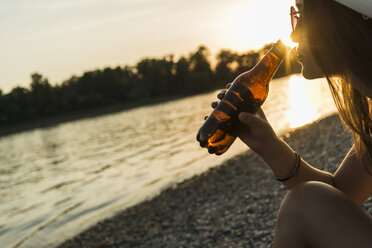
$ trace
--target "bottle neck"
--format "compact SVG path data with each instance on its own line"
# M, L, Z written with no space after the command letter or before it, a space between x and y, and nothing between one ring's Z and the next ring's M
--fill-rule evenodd
M281 41L278 41L267 53L254 67L251 71L251 72L254 76L259 77L260 80L256 81L258 82L265 85L269 83L275 74L280 65L284 58L287 52L287 48L285 47Z
M272 52L281 59L285 59L284 58L288 52L288 48L285 46L281 40L278 40L273 46L270 50Z

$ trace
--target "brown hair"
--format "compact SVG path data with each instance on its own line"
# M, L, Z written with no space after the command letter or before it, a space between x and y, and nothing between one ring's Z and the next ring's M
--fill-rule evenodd
M368 172L372 175L372 122L371 118L372 108L372 104L371 99L364 94L353 87L349 82L356 80L372 90L372 70L371 66L372 58L372 19L367 19L360 14L346 7L331 0L314 0L308 1L304 0L304 27L307 31L309 45L314 58L326 77L340 116L343 121L353 134L356 152L359 159L361 159Z

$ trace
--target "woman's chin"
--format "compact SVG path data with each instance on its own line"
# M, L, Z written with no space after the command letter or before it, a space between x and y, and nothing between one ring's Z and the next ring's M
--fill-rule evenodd
M304 78L310 80L315 79L322 78L324 77L323 73L322 73L316 68L311 68L307 67L302 64L302 68L301 73Z
M316 76L312 74L309 74L302 72L302 75L304 78L309 80L321 78L318 76Z

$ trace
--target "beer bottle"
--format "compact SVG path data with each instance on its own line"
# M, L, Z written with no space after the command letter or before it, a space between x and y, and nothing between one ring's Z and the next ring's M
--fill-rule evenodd
M200 129L197 135L197 139L202 147L207 148L209 153L213 154L220 155L227 151L237 137L234 128L239 121L238 116L240 112L248 112L254 114L264 102L267 97L270 82L287 53L287 47L279 40L257 64L250 70L239 75L233 82L231 86L226 93L224 97L213 111Z

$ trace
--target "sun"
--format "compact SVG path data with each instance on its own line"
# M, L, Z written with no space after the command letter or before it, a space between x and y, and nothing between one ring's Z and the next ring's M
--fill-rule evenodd
M213 19L214 25L218 26L218 39L224 43L228 47L235 50L242 51L253 49L259 49L266 44L275 42L280 39L288 46L295 47L297 43L293 43L290 38L291 30L290 18L289 14L290 6L294 4L294 0L282 0L284 1L270 0L265 1L257 0L244 0L231 2L231 4L224 11L224 16L217 21Z

